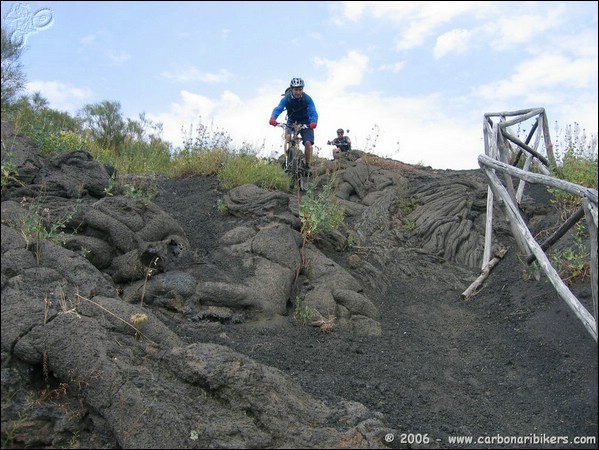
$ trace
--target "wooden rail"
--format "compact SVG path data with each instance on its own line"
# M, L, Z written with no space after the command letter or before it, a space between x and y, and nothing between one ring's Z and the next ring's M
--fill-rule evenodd
M597 206L598 198L596 190L555 178L549 175L548 165L555 165L555 159L547 125L547 120L544 108L534 108L520 111L485 114L483 130L485 141L485 154L478 157L479 165L489 181L487 201L487 215L485 241L481 276L462 294L465 298L470 298L477 286L482 283L481 278L487 276L491 268L498 263L498 255L491 260L492 246L492 218L494 196L499 197L504 205L512 233L521 251L528 256L529 262L536 260L559 294L581 321L596 342L598 317L597 239L598 217ZM540 183L581 197L582 209L560 227L559 232L550 238L552 244L556 241L584 215L590 238L591 262L591 283L593 307L592 315L570 290L553 267L544 252L548 246L547 240L542 246L536 241L520 213L518 206L526 183ZM537 117L525 142L510 134L509 127ZM508 157L517 152L516 162L523 153L527 157L522 170L508 163ZM546 156L542 155L537 149L543 139ZM514 189L513 177L520 180L517 193ZM535 173L528 171L533 164L543 173ZM503 174L504 182L499 179L497 172ZM499 121L494 124L493 117L498 117Z

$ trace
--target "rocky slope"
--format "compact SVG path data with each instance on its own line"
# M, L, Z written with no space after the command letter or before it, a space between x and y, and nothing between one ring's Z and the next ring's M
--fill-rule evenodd
M328 161L317 171L316 187L335 179L335 200L346 207L343 226L307 243L301 238L295 196L247 185L223 192L214 178L143 179L154 200L119 195L118 187L133 180L121 180L109 196L111 171L82 151L43 157L29 140L14 135L3 122L2 134L3 156L16 165L19 175L2 190L2 447L165 448L405 448L464 448L449 440L456 436L597 436L597 345L545 280L523 280L521 260L498 208L493 246L510 249L478 294L466 303L460 296L480 272L486 203L486 183L479 171L438 171L357 153L336 168ZM538 233L554 226L556 218L545 189L531 185L521 209ZM44 223L55 241L30 237L35 223ZM475 448L521 448L494 440ZM590 288L582 284L576 294L589 302ZM561 443L555 448L591 448L595 445Z

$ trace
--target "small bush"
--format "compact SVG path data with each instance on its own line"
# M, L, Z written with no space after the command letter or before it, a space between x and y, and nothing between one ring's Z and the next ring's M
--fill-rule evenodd
M245 184L255 184L265 189L276 189L283 190L288 189L289 179L280 166L268 162L253 155L243 154L227 159L218 174L218 178L222 187L228 189Z
M12 182L20 183L17 178L18 172L16 165L12 160L13 156L11 152L2 152L1 173L1 183L2 191L6 187Z
M551 249L549 253L554 266L562 279L566 285L570 285L577 280L581 280L590 276L591 265L590 261L591 257L590 249L584 242L589 238L585 228L579 223L574 227L573 236L573 242L568 247L561 249Z
M176 178L182 178L190 176L209 176L218 174L225 163L230 157L230 154L225 150L216 149L208 152L197 152L181 151L173 158L170 173Z
M296 297L294 304L295 307L294 312L294 318L301 321L306 326L312 319L314 315L314 311L308 306L303 306L301 301L299 297Z
M299 215L301 223L301 234L306 239L312 239L318 235L327 231L338 228L343 220L345 210L344 206L334 201L334 195L333 182L331 181L323 186L322 190L318 193L311 187L301 199Z
M580 130L578 124L566 126L563 135L557 134L554 150L557 166L553 168L553 175L557 177L579 185L596 189L598 185L597 135L587 138L584 130ZM581 200L578 196L571 194L560 189L547 187L548 191L553 194L564 219L569 216L580 207Z
M72 151L85 151L89 152L93 147L92 143L78 134L71 131L61 131L48 133L43 132L39 133L34 133L33 137L42 152L49 155Z

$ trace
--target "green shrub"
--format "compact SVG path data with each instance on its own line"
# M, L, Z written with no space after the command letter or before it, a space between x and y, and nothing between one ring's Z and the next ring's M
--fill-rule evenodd
M301 321L306 326L312 319L314 315L314 310L307 306L303 306L301 301L299 297L296 297L294 304L294 318Z
M591 265L590 260L591 255L590 250L584 241L589 238L583 225L578 223L575 228L573 236L574 242L569 247L559 250L550 249L551 259L557 271L564 282L569 285L575 281L590 276Z
M210 128L201 122L201 117L200 122L195 129L195 137L192 130L193 126L191 124L189 134L182 130L184 135L183 142L183 147L181 151L191 154L196 153L209 152L220 149L230 153L232 139L227 132L223 130Z
M4 152L3 150L2 154L1 169L1 186L3 190L6 187L12 182L19 182L17 178L18 174L18 171L16 166L12 159L13 159L13 154L8 151Z
M245 184L255 184L265 189L276 189L283 190L288 189L289 181L288 177L279 165L268 162L253 155L241 154L234 157L228 158L218 173L218 178L221 185L224 189L228 189Z
M339 227L343 220L345 207L334 201L334 196L333 181L328 182L330 183L325 184L320 192L316 192L315 188L310 188L302 198L300 204L299 216L301 223L301 234L306 239L312 239L318 235Z
M103 162L114 166L119 174L167 173L168 173L171 159L169 151L168 145L162 141L158 140L153 140L149 142L135 140L131 140L124 144L120 151L118 157L109 150L102 150L103 158L99 157L97 159Z
M217 203L216 208L217 206L217 211L222 215L227 215L229 212L229 210L226 204L222 198L217 199Z
M228 151L216 149L208 152L196 152L182 151L178 153L173 157L170 169L170 174L176 178L182 178L190 176L205 176L216 175L230 156Z
M553 168L552 175L576 184L597 189L598 181L597 136L593 135L588 139L584 131L580 129L577 123L566 127L562 134L556 129L556 140L554 151L557 167ZM562 215L567 217L580 207L580 197L556 188L547 188L549 192L553 194L558 207L562 210Z
M59 132L41 133L34 133L35 139L38 146L44 154L57 154L63 152L75 151L79 150L89 152L92 148L92 143L75 132L69 131L57 131Z

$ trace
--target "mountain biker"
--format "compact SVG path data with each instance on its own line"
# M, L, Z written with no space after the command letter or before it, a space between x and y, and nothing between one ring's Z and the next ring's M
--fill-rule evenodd
M344 135L344 131L341 127L337 131L337 136L335 139L327 141L327 145L334 145L337 147L333 151L333 159L338 159L340 155L340 152L346 152L351 150L351 141L349 137Z
M307 125L309 128L302 129L300 132L305 151L305 161L308 169L309 169L312 156L314 140L314 130L317 126L318 116L314 102L310 96L303 92L304 86L304 81L300 78L293 78L290 83L289 93L286 93L279 103L272 112L269 122L270 125L276 126L278 117L286 108L287 112L287 120L285 132L285 138L288 143L290 141L292 130L291 125L295 122Z

